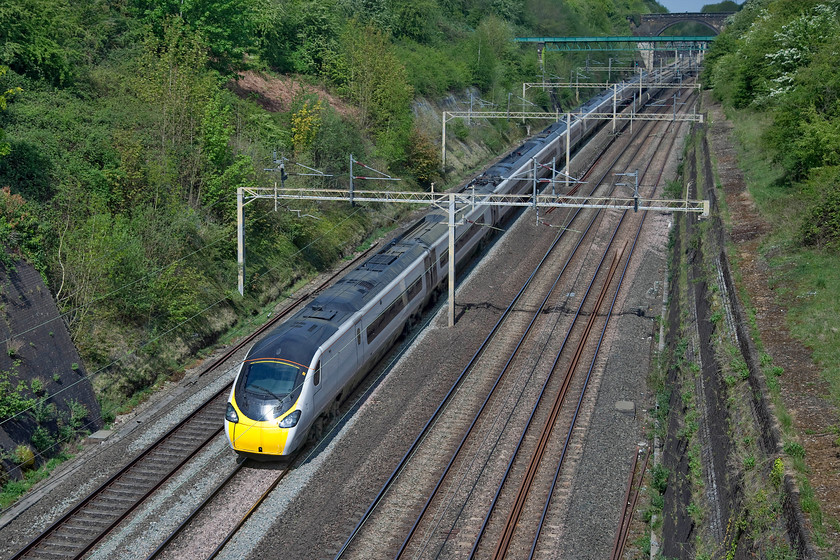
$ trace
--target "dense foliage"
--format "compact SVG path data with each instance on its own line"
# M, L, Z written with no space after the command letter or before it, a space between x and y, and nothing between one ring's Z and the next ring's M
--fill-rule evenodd
M785 172L782 180L785 186L800 190L804 204L811 208L802 215L801 240L804 244L840 249L840 206L837 193L840 188L840 55L837 48L840 37L840 2L833 0L750 0L738 14L710 51L704 76L718 97L734 108L770 113L773 123L764 136L765 146Z
M469 88L499 105L539 72L536 52L511 41L518 35L624 34L629 14L662 9L651 0L115 0L0 0L0 240L7 249L3 259L24 258L36 264L51 288L99 393L116 404L174 370L179 360L212 342L225 330L276 298L300 277L335 261L375 228L392 220L394 210L299 204L278 209L254 203L247 210L248 268L247 297L235 295L235 188L268 185L278 177L270 171L273 153L339 175L347 172L350 152L403 179L405 188L426 188L439 177L439 148L415 118L411 103L417 95L441 97ZM307 86L268 110L261 95L241 92L236 81L258 73L270 81L287 81L290 73ZM546 58L546 75L568 75L576 56ZM3 387L17 387L9 373Z

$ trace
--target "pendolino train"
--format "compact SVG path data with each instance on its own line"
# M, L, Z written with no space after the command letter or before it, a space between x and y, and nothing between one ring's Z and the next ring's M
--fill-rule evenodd
M288 455L304 443L311 431L318 432L324 420L337 412L339 404L388 350L410 322L416 319L425 305L436 296L448 272L448 217L446 211L436 210L428 213L405 232L321 294L302 310L296 313L251 348L234 381L225 416L225 430L231 446L237 453L257 458ZM530 182L504 179L530 168L532 157L544 163L566 152L566 123L553 124L527 141L491 167L471 184L477 194L509 194L530 188ZM456 226L455 263L461 263L472 253L490 229L483 226L501 224L511 211L510 207L478 205L463 211L457 218L463 225ZM577 119L570 127L570 142L573 147L579 144L605 121ZM605 91L581 107L582 114L612 112L614 91ZM637 78L622 85L617 93L618 101L624 105L640 90Z

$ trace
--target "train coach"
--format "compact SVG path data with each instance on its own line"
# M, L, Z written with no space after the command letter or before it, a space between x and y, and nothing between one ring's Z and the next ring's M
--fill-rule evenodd
M484 226L501 224L512 212L512 208L477 204L463 213L455 232L455 256L448 255L448 217L445 211L431 211L401 235L329 288L254 345L241 365L233 384L225 414L225 429L231 448L241 455L262 459L288 455L297 449L312 435L319 436L325 422L335 415L341 402L437 295L448 274L449 257L460 265L473 253L490 229ZM565 152L566 124L558 121L512 151L469 185L477 195L517 193L528 188L528 182L509 178L529 170L532 157L543 163ZM639 90L637 78L615 91L605 91L580 107L581 114L612 112L614 99L623 105ZM603 121L578 119L569 126L570 145L579 146Z

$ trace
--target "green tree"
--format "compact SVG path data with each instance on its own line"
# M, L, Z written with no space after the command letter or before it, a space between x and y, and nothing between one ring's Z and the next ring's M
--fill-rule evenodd
M488 91L504 78L505 67L503 62L509 62L510 52L513 36L510 26L503 20L495 16L489 16L482 20L472 39L471 51L473 83L483 91Z
M402 130L407 122L410 122L410 104L413 93L408 83L406 70L395 54L386 35L372 26L362 26L356 22L350 22L342 38L347 65L349 70L348 87L351 98L358 103L362 112L362 127L371 125L379 137L391 136L396 130Z
M203 43L208 47L211 56L205 60L221 71L230 72L242 67L244 54L252 47L259 13L257 0L133 0L133 7L154 30L159 39L166 40L167 30L173 18L178 18L193 32L199 34Z
M395 36L408 38L421 43L429 42L435 36L438 26L438 22L440 15L437 3L433 0L403 0L395 2L395 27L394 32Z
M363 24L377 29L384 33L389 34L393 31L395 17L390 0L340 0L341 5L346 15L351 19L357 20Z
M441 166L440 150L430 139L417 129L414 128L408 143L407 166L409 170L417 180L419 184L425 188L429 188L431 184L439 174Z
M732 0L725 0L721 2L713 4L706 4L701 9L701 13L716 13L737 12L741 7L738 3Z
M0 0L0 62L8 66L17 73L36 79L44 79L56 86L71 81L79 54L73 43L75 38L81 34L73 11L66 0Z
M205 108L211 101L215 84L213 75L206 70L207 55L203 42L190 31L180 18L174 16L165 26L163 40L151 34L147 36L134 85L138 97L156 108L154 131L149 177L154 193L152 199L156 205L169 193L168 185L175 182L181 189L175 193L190 201L198 200L201 188L202 146L202 118L206 118ZM205 131L209 130L205 121Z
M292 72L317 74L329 77L339 49L339 37L341 26L339 18L340 13L334 1L300 0L293 0L288 2L278 3L262 3L257 18L257 42L260 53L267 63L283 72Z
M19 87L8 88L7 90L0 95L0 112L7 110L7 98L12 96L22 91ZM11 148L9 144L5 139L5 131L0 128L0 157L8 155ZM0 79L8 72L8 67L0 66Z

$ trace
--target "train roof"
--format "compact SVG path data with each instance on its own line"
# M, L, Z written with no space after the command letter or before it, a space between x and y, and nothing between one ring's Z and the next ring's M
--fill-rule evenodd
M323 292L304 308L296 313L288 320L273 330L270 335L255 345L249 354L249 358L278 356L280 351L287 358L307 365L319 346L337 332L339 327L378 295L384 287L395 279L407 268L409 264L424 253L426 247L438 232L433 231L438 222L445 218L432 214L421 219L405 234L394 240Z

